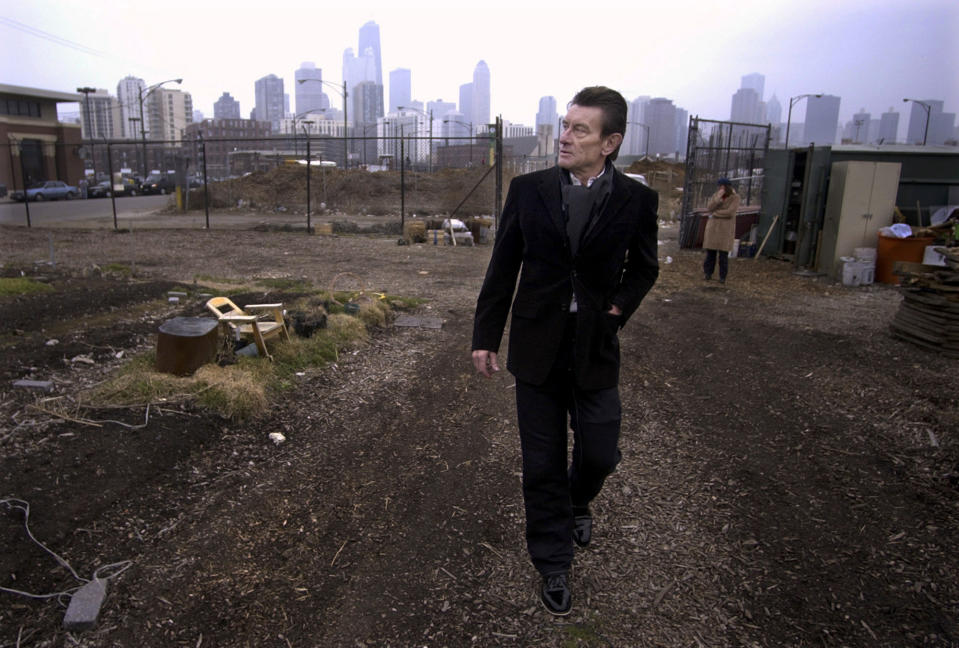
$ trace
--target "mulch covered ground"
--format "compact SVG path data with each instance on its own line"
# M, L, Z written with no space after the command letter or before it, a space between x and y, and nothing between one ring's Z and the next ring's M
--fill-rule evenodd
M535 596L536 578L525 553L511 378L505 372L489 382L473 376L468 359L472 307L489 255L489 247L396 246L395 238L309 236L283 232L142 230L129 234L12 228L0 230L0 258L5 270L45 276L55 290L40 296L0 299L0 496L30 501L30 530L86 579L102 564L133 561L111 584L96 629L70 635L62 629L63 604L0 593L0 646L952 646L959 638L957 470L955 362L893 338L888 330L902 297L890 287L845 288L825 280L799 277L782 261L736 259L726 286L701 281L699 252L677 249L675 227L662 230L661 279L623 333L624 461L596 503L595 543L574 562L574 615L559 621L546 614ZM444 319L442 330L392 327L375 332L368 346L343 351L337 363L298 377L261 419L237 425L183 404L154 404L145 423L144 409L82 412L86 424L45 413L42 398L69 397L79 386L100 380L128 357L154 344L158 324L197 305L168 303L165 291L228 278L300 278L322 288L347 270L375 291L427 299L417 314ZM0 586L38 593L60 592L78 583L26 536L21 513L0 515ZM18 377L54 381L54 393L38 394L10 388ZM132 276L101 276L93 267L135 267ZM58 267L35 267L32 260L46 257L52 239ZM282 446L269 441L274 430L287 436Z

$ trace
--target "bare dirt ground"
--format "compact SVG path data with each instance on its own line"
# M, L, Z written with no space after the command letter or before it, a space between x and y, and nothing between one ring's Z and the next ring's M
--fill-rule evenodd
M525 550L511 376L504 373L489 382L473 376L468 358L473 303L489 258L489 247L397 246L394 237L327 237L285 232L166 230L109 231L0 229L3 274L43 275L56 290L40 296L0 299L0 496L30 501L30 531L88 579L99 566L129 559L133 565L113 580L96 629L70 634L61 628L64 608L56 599L33 600L0 592L0 646L378 647L432 646L955 646L959 640L956 363L892 338L887 328L902 298L890 287L843 288L825 280L796 277L788 264L774 260L734 259L727 287L701 281L701 253L677 249L675 227L661 231L661 279L623 333L624 461L597 502L594 544L575 558L573 616L558 621L542 610ZM142 409L82 413L99 427L44 414L40 395L10 388L14 379L53 380L61 397L106 374L132 354L155 345L157 325L172 316L199 313L196 304L168 304L165 291L205 278L291 277L325 287L340 272L355 272L372 290L427 299L419 314L444 319L442 330L388 327L334 364L307 374L265 416L241 426L186 406L155 404L147 420ZM36 593L57 592L77 585L69 573L27 539L21 513L0 514L0 585ZM132 268L132 278L91 272L93 265ZM53 245L57 266L37 266ZM275 430L288 437L279 447L267 438Z

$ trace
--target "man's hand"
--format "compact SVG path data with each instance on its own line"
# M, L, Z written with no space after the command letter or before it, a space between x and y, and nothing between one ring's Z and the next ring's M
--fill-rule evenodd
M611 315L619 316L622 315L622 310L617 305L613 304L608 312Z
M472 361L477 372L490 379L494 373L498 372L500 368L497 362L497 353L486 350L474 350L472 353Z

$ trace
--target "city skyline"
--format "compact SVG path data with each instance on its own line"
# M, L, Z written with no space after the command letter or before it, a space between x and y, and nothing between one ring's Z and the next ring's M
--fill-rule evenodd
M596 51L613 60L608 66L582 62L562 45L562 19L564 3L509 9L505 3L471 18L468 28L433 29L407 19L408 8L366 3L330 14L303 3L284 3L267 11L248 4L215 2L201 8L174 0L169 6L197 19L169 21L169 11L152 23L153 7L132 23L101 0L86 2L83 9L44 1L9 7L0 25L6 49L25 53L14 68L5 56L3 82L70 92L82 85L115 91L118 81L129 74L144 79L147 85L182 76L181 90L192 94L194 107L212 117L214 104L226 91L238 101L245 117L254 106L254 82L273 73L285 82L285 93L293 95L294 73L303 61L313 61L325 80L340 83L343 51L357 45L358 29L373 20L380 30L382 63L378 76L399 68L411 70L412 100L459 102L460 86L469 83L479 60L487 62L490 78L490 115L532 126L541 96L555 96L561 113L569 97L584 85L602 83L621 91L629 102L640 96L666 97L695 116L728 120L730 100L742 76L757 72L765 76L765 99L775 95L785 108L791 95L820 92L841 97L839 129L862 109L877 116L892 107L900 113L899 133L908 127L910 109L900 104L903 97L942 101L946 112L959 112L959 56L950 36L959 24L959 12L951 3L929 0L912 3L851 1L839 7L827 2L783 3L776 7L734 0L719 14L701 3L681 1L664 10L612 3L643 26L631 40L622 20L613 20L607 41ZM296 38L308 20L290 21L291 12L316 16L307 38ZM173 39L161 33L166 25L179 32L203 25L197 32ZM184 53L183 43L208 43L205 50ZM728 30L709 30L723 16L730 16ZM805 101L795 107L793 122L804 121ZM271 41L272 31L282 32L279 47ZM556 34L543 41L541 33Z

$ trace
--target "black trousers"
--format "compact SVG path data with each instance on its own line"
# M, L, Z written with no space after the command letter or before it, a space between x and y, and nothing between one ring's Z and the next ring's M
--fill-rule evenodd
M527 547L534 566L543 575L569 570L574 552L572 537L574 508L584 509L600 492L607 476L613 472L621 456L618 447L621 416L620 397L616 387L594 391L583 390L576 386L572 370L572 351L576 324L570 317L561 353L544 385L534 385L517 380L516 389L517 412L523 459L523 489L526 517L526 535ZM572 461L568 464L568 430L573 429Z
M718 253L719 279L725 281L728 271L728 260L729 252L725 251L719 251L712 249L707 249L703 268L705 277L711 277L715 268Z

